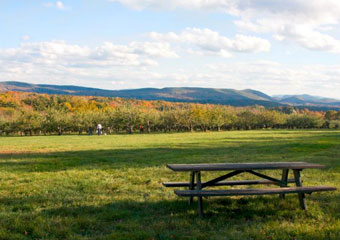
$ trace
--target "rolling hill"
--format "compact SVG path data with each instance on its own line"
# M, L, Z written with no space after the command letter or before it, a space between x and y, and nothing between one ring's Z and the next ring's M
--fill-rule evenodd
M244 90L224 89L202 88L193 88L189 87L177 88L161 88L163 89L151 88L134 89L124 90L108 90L75 86L61 86L55 85L33 84L18 82L0 82L0 91L13 91L30 92L50 94L77 95L78 96L94 96L113 97L130 98L146 100L162 100L176 102L191 102L204 103L221 104L237 106L245 106L258 104L269 107L272 106L280 106L281 104L269 96L261 92L249 89Z
M203 103L220 104L236 106L242 106L261 105L267 107L286 106L288 105L300 107L306 107L315 110L340 109L340 100L307 95L278 95L272 97L256 90L248 89L243 90L227 89L205 88L184 87L174 88L148 88L121 90L109 90L76 86L60 85L31 84L27 83L8 81L9 82L0 82L0 92L10 91L31 92L49 94L74 95L79 96L93 96L114 97L129 98L145 100L162 100L176 102L186 102Z
M303 95L287 95L273 96L273 98L282 103L297 106L317 106L340 107L340 100L330 98L326 98L317 96L313 96L305 94L301 94Z

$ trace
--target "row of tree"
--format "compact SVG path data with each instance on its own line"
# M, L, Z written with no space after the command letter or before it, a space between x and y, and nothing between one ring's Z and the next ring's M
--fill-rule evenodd
M104 128L104 132L108 134L124 132L130 133L137 132L147 132L198 131L242 130L272 128L304 129L309 128L340 128L340 111L312 112L306 109L300 110L290 107L271 109L266 109L260 106L248 107L235 107L218 105L182 103L172 103L161 101L126 100L118 98L101 98L47 95L27 93L8 92L0 95L0 135L30 135L91 133L99 122Z

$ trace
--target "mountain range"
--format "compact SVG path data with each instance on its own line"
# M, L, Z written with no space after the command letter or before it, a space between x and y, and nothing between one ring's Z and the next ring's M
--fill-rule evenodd
M336 99L320 97L321 96L313 96L305 94L301 94L303 95L279 95L273 96L274 99L282 103L294 105L311 105L309 106L318 105L336 106L340 106L340 100Z
M241 90L229 89L205 88L184 87L172 88L148 88L121 90L109 90L76 86L59 85L34 84L19 82L8 81L6 82L0 82L0 92L12 91L41 93L46 94L57 94L66 95L89 96L116 97L149 100L162 100L176 102L192 102L203 103L220 104L236 106L242 106L261 105L267 107L285 106L289 105L293 106L302 107L330 109L340 109L340 100L308 95L282 95L270 96L262 92L250 89Z

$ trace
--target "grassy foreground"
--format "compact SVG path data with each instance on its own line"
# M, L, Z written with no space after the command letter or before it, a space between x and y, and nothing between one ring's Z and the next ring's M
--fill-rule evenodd
M172 189L165 189L160 183L164 181L179 181L188 180L188 174L174 173L165 167L165 163L240 162L277 161L305 161L327 165L327 169L317 170L306 170L302 172L304 185L327 185L339 187L340 177L340 131L237 131L231 132L162 134L94 136L0 137L0 239L340 239L340 191L306 195L308 208L307 212L300 210L297 195L288 195L284 201L275 196L252 197L212 198L204 201L205 218L199 219L196 214L197 204L189 207L186 199L175 196ZM203 181L215 175L202 173ZM268 174L279 176L280 172L269 171Z

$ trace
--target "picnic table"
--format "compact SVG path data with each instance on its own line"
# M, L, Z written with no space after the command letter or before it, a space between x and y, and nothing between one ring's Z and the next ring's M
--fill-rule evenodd
M259 163L225 163L203 164L167 164L168 168L176 172L190 172L190 178L188 182L165 182L162 184L166 187L188 187L188 190L175 190L174 193L179 196L185 197L189 197L189 204L192 204L194 196L198 198L198 213L201 217L203 214L203 202L202 197L229 196L256 195L279 194L280 198L284 198L286 194L298 194L301 208L306 210L307 206L305 200L305 194L311 194L312 192L331 191L337 190L335 187L325 186L302 186L301 171L305 169L316 169L326 167L323 165L304 162L261 162ZM234 189L213 190L211 189L203 190L208 187L225 186L252 185L256 184L266 185L271 184L279 186L275 188L262 188ZM202 183L201 176L201 172L218 171L223 172L228 171L228 173L224 173L220 176ZM256 176L260 178L259 180L244 180L224 181L227 179L242 173L248 173ZM260 170L281 170L282 174L281 179L273 178L258 171ZM294 178L288 179L289 170L293 170ZM295 183L295 188L288 185L289 183Z

